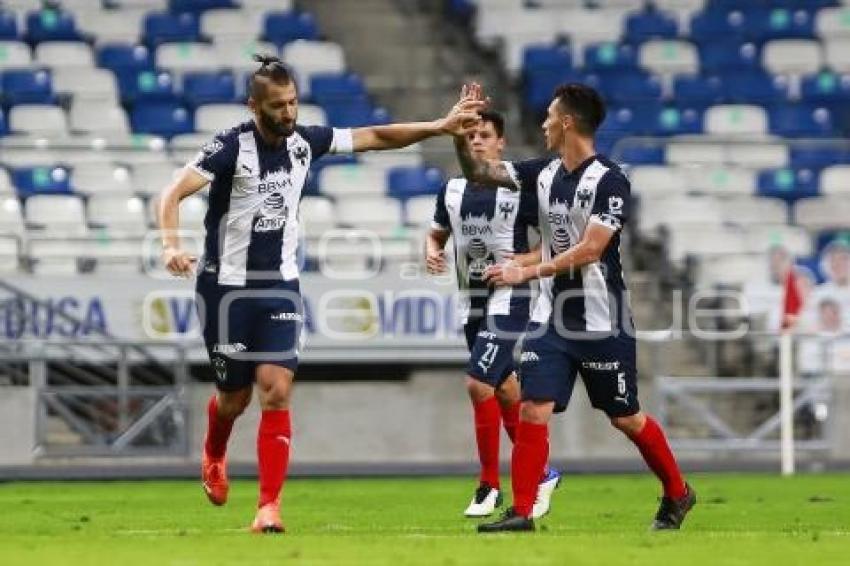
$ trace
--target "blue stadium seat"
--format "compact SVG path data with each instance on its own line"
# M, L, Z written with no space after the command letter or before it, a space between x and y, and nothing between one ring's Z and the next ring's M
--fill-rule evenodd
M845 74L841 75L831 72L826 71L815 75L806 76L802 78L801 85L801 100L809 102L836 103L846 103L850 98L850 74Z
M704 108L711 105L720 103L724 101L723 81L718 75L679 75L674 78L673 92L675 101L682 103L702 107Z
M75 40L82 40L83 38L77 29L74 15L67 11L45 8L45 9L29 12L26 16L26 40L34 44L44 41Z
M778 198L792 203L799 199L817 196L818 179L814 170L808 169L795 170L788 168L768 170L759 172L757 184L757 195L763 197Z
M384 124L389 122L389 116L386 110L382 108L374 108L370 101L366 100L355 100L353 101L336 103L323 107L327 115L329 124L334 127L355 127L378 124Z
M632 165L648 165L663 164L665 161L665 150L664 146L660 144L654 145L648 145L640 143L628 143L620 147L619 153L613 156L619 161ZM609 149L604 151L610 153Z
M523 97L527 105L536 113L545 113L546 109L551 101L556 87L563 83L579 79L579 77L569 70L562 71L550 70L543 70L527 75L523 86L524 92Z
M137 101L170 101L175 102L179 98L176 92L174 79L171 73L167 71L149 70L144 71L129 70L116 73L121 100L126 103L133 103Z
M700 60L700 67L703 72L714 73L733 69L746 70L760 69L760 53L756 44L748 42L728 41L724 41L704 43L699 46Z
M318 29L314 17L309 13L296 11L288 12L270 12L266 15L263 26L263 39L274 43L279 47L283 44L300 39L314 40L318 38Z
M815 38L814 17L812 13L804 9L790 9L786 7L773 7L753 10L747 13L747 23L748 27L747 34L760 41L784 38Z
M850 164L850 148L838 148L827 145L815 143L809 145L791 145L790 162L791 166L796 169L808 168L819 169L833 165L840 164Z
M434 167L395 167L389 170L387 183L389 196L403 200L411 197L425 195L436 195L444 182L443 172L438 168Z
M703 133L702 120L702 110L694 107L685 107L665 106L655 113L655 122L653 131L649 132L653 135L661 136L670 135L690 135Z
M139 71L144 70L151 70L155 67L151 51L147 46L143 45L123 44L114 43L112 44L107 44L97 49L96 60L99 67L105 68L115 72L133 70Z
M170 42L192 42L201 40L199 21L197 15L190 13L173 14L168 12L154 12L146 15L143 24L143 32L144 40L149 46L153 47L161 43Z
M827 107L804 104L782 104L772 106L769 110L769 121L771 133L787 137L816 137L833 136L837 133L834 125L831 111Z
M661 100L662 90L662 84L660 78L639 70L624 70L619 72L596 73L589 74L584 77L583 82L599 90L605 99L614 103L631 102L653 102Z
M6 106L15 104L36 103L51 104L55 102L50 74L47 70L14 69L3 72L0 83L3 102Z
M5 114L1 108L0 110L0 137L4 136L8 134L8 126L6 121Z
M789 99L789 84L787 78L782 76L775 76L759 71L734 71L721 74L723 93L726 102L746 103L757 103L783 101Z
M185 74L183 78L182 89L184 99L189 105L196 107L202 104L213 103L228 103L237 101L236 86L234 74L230 71L221 71L219 72L194 72Z
M818 234L815 241L816 255L820 260L820 256L824 251L826 247L833 243L842 243L846 245L850 245L850 230L825 230L819 233Z
M168 138L181 134L192 133L194 129L194 118L191 111L178 103L168 102L146 102L135 105L132 109L130 115L131 126L134 133L152 134Z
M533 73L539 71L552 71L563 72L571 70L573 66L572 54L568 46L564 45L556 45L546 44L544 45L530 45L525 48L523 54L523 63L522 65L523 73Z
M323 73L310 76L310 97L320 105L332 104L336 101L358 99L366 99L368 95L365 85L361 77L355 73Z
M17 20L15 13L13 12L0 9L0 40L15 40L19 39Z
M728 42L734 40L742 40L746 37L748 24L746 12L736 9L729 10L719 9L708 9L693 15L690 24L690 37L693 41L703 44Z
M678 23L675 15L670 13L655 9L651 7L642 11L633 13L628 16L625 25L625 32L624 39L629 42L636 43L653 38L675 38L678 34Z
M168 7L168 11L176 14L189 12L199 14L207 10L223 8L239 8L239 3L235 0L169 0Z
M584 50L584 68L589 71L617 70L622 69L633 69L637 68L637 50L631 44L625 43L602 43L590 45Z
M50 167L40 166L38 167L29 167L15 168L10 171L13 183L19 196L23 198L37 194L68 194L72 193L70 181L70 172L67 168L60 166Z

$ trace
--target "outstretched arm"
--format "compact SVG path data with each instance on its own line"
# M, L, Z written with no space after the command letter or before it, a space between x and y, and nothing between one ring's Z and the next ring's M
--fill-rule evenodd
M401 123L363 127L352 129L353 151L357 152L373 150L385 150L402 148L431 137L446 135L464 136L479 120L478 112L485 107L486 102L471 99L467 99L454 106L445 117L429 122L421 122Z

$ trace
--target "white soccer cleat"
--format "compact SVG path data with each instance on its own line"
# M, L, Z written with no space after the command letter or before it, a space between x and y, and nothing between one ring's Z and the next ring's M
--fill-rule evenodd
M494 513L496 508L501 506L502 502L502 496L499 490L482 483L476 490L474 497L464 512L465 516L472 518L487 517Z
M538 519L549 513L552 494L558 486L561 480L561 474L552 468L550 468L545 476L538 486L538 490L535 502L532 508L531 519Z

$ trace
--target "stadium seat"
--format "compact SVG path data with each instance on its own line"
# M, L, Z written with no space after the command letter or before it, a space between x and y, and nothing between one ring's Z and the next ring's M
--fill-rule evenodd
M775 74L789 74L796 75L816 73L823 67L823 53L819 42L813 40L797 39L778 39L764 44L762 52L762 66L769 72Z
M207 10L215 9L238 8L241 4L236 0L168 0L168 10L173 13L179 13L190 12L199 14Z
M87 133L102 135L125 135L130 133L129 122L126 113L120 106L112 105L104 105L103 101L97 100L75 99L72 103L69 114L70 129L74 132Z
M726 148L726 144L721 142L707 142L704 140L684 140L682 141L672 141L666 144L664 148L664 154L665 162L671 165L698 165L726 163L728 155Z
M678 34L678 23L674 14L666 12L651 7L639 12L633 12L626 19L624 39L628 42L637 43L650 39L666 38L668 39L675 38Z
M52 167L29 167L17 168L12 171L12 179L17 191L18 195L25 198L37 194L59 194L71 192L70 177L68 169L60 166Z
M18 30L17 18L14 12L6 10L0 9L0 40L16 40L20 38Z
M342 73L346 70L346 65L344 52L341 46L335 43L327 42L299 40L285 46L281 52L281 59L292 68L295 73L300 95L304 97L310 97L310 77L317 74Z
M423 165L423 161L422 150L418 143L405 148L394 150L360 153L360 162L366 164L382 167L388 170L394 167L418 167Z
M833 229L847 229L847 220L850 216L850 201L844 196L831 195L819 198L805 199L797 203L794 208L794 215L796 224L811 231L817 231Z
M664 106L655 112L654 117L654 121L647 133L660 136L673 135L686 135L701 134L703 131L703 120L702 113L698 108L686 107Z
M109 235L126 235L143 236L147 230L147 225L144 202L138 197L122 195L98 194L89 198L87 205L88 219L93 228L102 228L108 230Z
M204 36L215 38L216 42L223 40L234 40L250 41L255 39L261 35L263 21L266 13L261 10L250 10L244 9L214 9L203 12L200 21L201 31Z
M309 238L316 238L320 237L328 230L335 228L337 223L333 203L327 198L315 196L305 196L301 201L299 207L299 226L303 231L305 236Z
M361 195L382 196L386 194L387 179L385 168L364 164L352 164L350 165L336 165L323 167L319 175L319 186L322 194L335 198L343 198Z
M37 104L24 104L13 106L9 112L9 127L12 132L59 137L67 135L68 131L67 119L61 108L57 106Z
M156 61L158 67L181 73L196 71L213 71L219 69L221 66L216 57L216 52L210 44L199 42L163 43L156 48Z
M24 68L30 66L32 60L30 48L25 43L17 41L0 41L0 71L7 69Z
M723 219L716 197L681 195L663 199L648 199L642 203L639 212L639 227L645 231L652 231L663 225L670 227L675 225L706 226L721 226Z
M694 191L721 197L751 195L755 194L756 188L756 172L746 167L737 167L725 165L715 166L709 166L692 167L685 170L686 186Z
M563 71L572 69L573 64L571 51L567 45L559 44L552 45L548 44L530 45L524 48L522 68L524 74L543 70L548 71L552 70Z
M788 220L788 209L785 203L779 200L756 197L751 194L741 194L727 198L720 199L718 203L722 216L735 224L748 228L758 224L786 224Z
M604 43L588 45L585 49L584 54L584 69L591 71L633 69L637 69L637 49L632 45L627 43L605 42Z
M253 54L258 53L262 54L277 55L279 51L274 44L266 42L259 42L252 40L236 39L218 40L213 46L216 59L222 67L226 67L232 69L238 73L250 73L258 69L259 65L253 59Z
M180 217L180 229L192 231L201 239L205 231L204 226L204 220L208 207L206 200L202 197L198 195L193 195L181 200L179 213ZM155 199L151 199L151 204L155 205Z
M748 24L745 13L739 9L730 11L714 9L707 9L693 15L689 27L689 34L691 39L703 45L714 43L744 40L747 34Z
M819 73L803 77L800 86L802 100L807 102L816 103L835 103L844 102L850 99L850 74L839 75L829 71L824 71Z
M47 8L26 13L26 30L25 37L28 42L35 44L45 41L79 41L83 39L77 29L74 15L68 11Z
M590 74L585 76L583 82L598 89L608 101L614 104L642 102L655 102L660 100L662 95L662 83L658 76L648 74L639 70L627 71L623 71ZM549 101L553 93L549 92Z
M623 163L635 165L643 164L647 165L664 163L665 157L665 146L659 145L650 146L643 144L627 144L619 146L618 151L620 158Z
M833 71L839 73L845 73L850 72L850 39L839 39L824 42L825 50L825 62L827 67Z
M228 129L239 123L249 120L251 116L246 106L241 104L206 104L197 108L195 116L195 124L198 132L203 132L214 133Z
M746 247L748 251L758 253L767 253L773 246L780 245L796 256L807 256L812 253L812 238L804 228L781 223L777 224L754 224L747 227L747 240ZM798 205L807 201L801 201Z
M757 194L761 196L781 199L791 203L800 199L818 196L818 178L814 171L807 169L797 171L787 168L782 169L762 171L758 176Z
M0 81L0 92L2 92L3 100L6 105L23 104L52 104L55 100L52 88L51 77L49 71L41 69L36 70L26 69L6 70L2 75L2 81Z
M424 195L408 198L404 203L404 219L406 224L412 226L430 227L433 220L436 203L436 198L432 195Z
M176 135L194 132L193 115L191 111L178 103L168 102L144 102L135 104L130 115L131 127L134 133L145 133L170 138Z
M143 21L143 36L145 43L152 47L167 42L195 42L200 40L200 29L197 15L190 13L173 14L168 12L153 12L146 15Z
M682 225L670 227L666 243L670 259L676 263L681 263L689 256L704 258L714 256L726 256L730 254L739 253L746 246L746 232L740 228L720 225Z
M117 82L113 73L105 69L93 68L60 67L51 71L53 90L58 93L69 94L73 96L73 102L81 98L96 99L105 104L116 104L119 99L119 94Z
M697 49L693 44L684 41L670 40L651 40L641 45L638 58L640 66L654 73L663 74L696 74L699 70L699 61Z
M818 37L830 40L836 38L850 39L850 6L846 5L842 7L830 7L824 8L818 11L815 18L815 29Z
M167 184L172 181L181 168L171 162L159 162L154 164L147 164L138 167L134 167L132 173L132 180L135 192L143 196L157 196Z
M61 68L67 68L94 67L94 57L91 49L89 45L83 42L65 41L46 41L36 45L34 50L35 56L35 64L52 69Z
M8 126L5 113L0 107L0 137L4 136L8 134Z
M19 235L24 233L25 229L24 220L21 211L20 201L14 197L5 196L0 199L0 227L0 232L7 234L14 234Z
M827 145L823 144L807 144L791 147L790 164L795 168L807 168L820 169L837 164L850 164L850 148L834 146L831 142Z
M526 75L523 87L523 100L534 111L539 114L545 114L546 109L551 101L555 90L557 86L565 82L569 82L579 80L579 77L569 70L562 71L554 70L541 70Z
M714 75L707 76L703 75L678 75L674 77L673 86L673 95L675 100L685 104L700 106L704 107L726 101L723 82L720 76Z
M731 70L752 70L759 69L761 64L759 48L753 43L748 42L742 43L725 40L721 42L701 44L699 49L701 70L707 73L725 72Z
M0 165L0 196L6 197L11 196L15 194L15 189L8 171Z
M88 14L80 20L79 25L81 30L95 38L97 46L119 43L128 43L135 44L141 40L142 23L151 9L157 9L149 4L147 8L126 8L96 11Z
M308 40L318 40L318 31L315 19L310 13L296 11L282 12L267 12L263 25L262 39L273 43L279 47L285 44L299 39Z
M787 137L829 137L837 134L830 110L826 107L801 104L782 104L773 106L769 113L770 129L771 133Z
M156 101L165 102L178 100L174 77L170 72L162 70L128 70L116 73L121 99L125 104L133 104L139 102Z
M308 104L299 104L298 113L298 123L304 125L327 125L327 117L325 111L319 106Z
M101 162L94 162L74 165L71 175L71 185L75 193L87 196L107 194L107 195L128 197L132 194L133 188L130 172L127 167Z
M338 221L341 225L353 228L367 230L381 236L394 236L403 224L400 202L394 199L383 197L370 197L362 196L355 198L345 198L337 201L336 208Z
M83 200L75 195L47 194L43 195L34 195L27 198L24 205L25 219L28 225L36 227L46 234L52 233L67 235L76 234L81 235L87 233L87 225Z
M775 76L756 70L746 71L736 70L721 75L721 81L723 93L723 99L728 103L767 103L786 100L790 97L790 82L786 76Z
M324 106L341 100L345 101L353 99L364 99L368 97L366 88L361 77L355 73L322 73L310 75L310 97L318 104Z
M182 89L184 99L189 105L196 107L203 104L218 103L231 103L237 101L236 84L233 73L229 71L219 71L217 72L206 72L188 73L183 76Z
M410 197L426 195L436 195L440 188L444 183L442 171L435 167L395 167L389 170L387 178L388 195L403 200Z
M766 8L750 10L747 19L747 33L759 41L768 41L778 39L809 39L815 37L814 25L815 21L813 13L806 8L814 8L811 3L801 3L797 6L792 7L786 6L779 6L774 2L772 6L768 2Z
M832 195L850 197L850 165L834 165L821 170L819 193L825 195Z
M721 135L734 135L763 134L768 131L768 124L767 113L764 108L752 105L719 105L710 107L706 112L704 118L704 128L707 133Z
M584 46L595 43L619 41L622 35L624 25L625 13L623 9L576 9L561 13L549 18L557 22L557 18L560 17L560 26L554 31L567 34L571 43L579 53Z
M104 68L109 69L117 73L121 72L154 70L154 61L150 50L147 46L141 45L117 43L101 45L97 50L97 66Z
M727 141L724 145L724 161L729 164L756 169L763 168L778 168L787 167L790 162L790 151L788 145L782 141L771 141L757 142L750 140L745 138L738 142Z
M684 171L680 168L660 165L634 166L628 173L634 195L642 199L647 198L668 198L677 194L687 192L688 186Z
M360 100L344 103L335 103L325 108L329 124L334 127L343 128L364 126L368 125L388 123L389 117L386 111L381 108L374 108L369 101Z

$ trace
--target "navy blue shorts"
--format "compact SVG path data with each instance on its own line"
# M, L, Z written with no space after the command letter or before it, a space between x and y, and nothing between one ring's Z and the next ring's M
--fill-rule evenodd
M527 314L511 314L471 318L464 327L467 345L471 353L466 373L479 381L497 387L515 371L514 354L515 345L526 329L529 318Z
M521 355L521 384L523 400L555 401L555 412L563 412L568 405L578 372L582 377L592 406L605 412L609 417L630 416L641 410L637 396L636 339L623 333L594 340L567 339L559 335L554 327L533 322L529 324Z
M254 382L256 366L260 364L274 364L295 371L298 364L299 340L303 323L303 308L298 280L276 282L268 287L252 288L218 285L215 274L202 273L197 277L196 290L196 305L203 332L204 341L217 379L216 384L219 390L230 391L246 388Z

